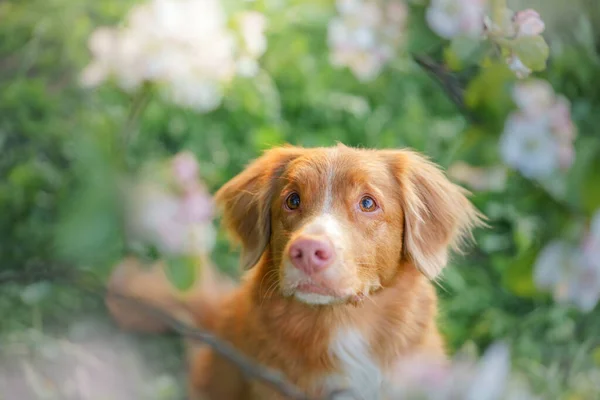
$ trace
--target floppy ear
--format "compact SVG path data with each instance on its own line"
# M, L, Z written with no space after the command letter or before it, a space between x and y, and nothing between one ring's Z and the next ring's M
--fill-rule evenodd
M270 150L254 161L242 172L224 185L215 195L215 200L218 206L222 208L224 225L234 239L242 244L242 250L241 263L244 269L251 268L258 262L268 243L271 229L270 212L270 207L277 178L281 175L288 163L302 154L303 149L291 146L287 146Z
M391 164L393 172L400 184L404 218L404 253L422 273L431 279L436 278L447 263L449 250L460 251L466 239L472 239L472 229L478 226L484 226L484 217L467 198L468 191L450 181L437 165L415 152L409 150L391 151Z

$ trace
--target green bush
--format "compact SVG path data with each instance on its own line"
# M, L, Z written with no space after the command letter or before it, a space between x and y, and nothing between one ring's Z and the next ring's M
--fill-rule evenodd
M206 114L177 106L159 96L151 96L136 125L129 126L130 146L122 152L121 136L135 98L110 83L91 91L80 86L79 75L90 59L86 41L97 26L118 24L134 1L8 0L0 3L0 52L0 232L0 336L31 328L54 331L78 315L104 310L99 299L53 279L69 270L93 271L104 278L125 253L119 200L115 197L117 176L125 166L134 170L148 162L161 160L183 150L190 150L199 158L201 174L212 193L266 148L285 143L322 147L340 142L352 146L384 148L411 147L423 152L447 169L462 160L479 167L504 165L498 143L506 118L516 107L509 91L517 78L502 62L483 68L462 54L465 44L440 40L423 21L427 2L411 2L406 46L373 81L362 82L347 69L333 68L328 57L327 24L336 13L333 2L291 0L284 2L256 1L253 7L271 17L268 33L268 50L260 61L262 69L255 79L236 78L219 108ZM598 308L586 313L553 300L547 292L535 287L534 265L545 245L556 239L577 240L600 205L600 109L600 59L598 51L597 8L592 2L581 1L569 8L575 24L565 28L555 16L560 4L540 5L540 12L548 14L547 40L551 49L547 69L534 73L569 99L578 134L575 144L575 160L571 168L545 182L530 179L514 169L508 169L505 186L497 190L475 191L473 201L490 219L491 228L476 231L477 246L462 257L455 258L440 284L442 326L452 350L474 347L479 352L498 340L510 342L516 367L526 373L536 389L554 398L592 398L600 393L596 379L600 361L600 316ZM220 231L212 257L220 268L233 274L237 271L238 256ZM411 58L414 54L450 67L433 77ZM459 106L447 94L449 79L465 99ZM38 280L45 282L42 286L29 285Z

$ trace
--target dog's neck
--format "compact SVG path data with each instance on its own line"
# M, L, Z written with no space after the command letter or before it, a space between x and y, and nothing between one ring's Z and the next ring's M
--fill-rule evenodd
M435 326L430 326L435 318L437 306L435 290L431 283L409 262L399 263L398 272L382 289L369 295L359 304L312 305L303 303L292 297L284 297L279 289L277 267L269 262L270 257L263 257L252 273L258 275L246 282L251 286L252 300L255 304L254 308L260 321L272 334L271 340L277 340L280 346L288 348L300 357L313 356L317 362L327 363L328 358L323 356L327 351L330 344L340 332L349 331L360 332L369 342L373 352L382 358L394 357L418 345ZM322 347L321 351L308 356L304 350Z

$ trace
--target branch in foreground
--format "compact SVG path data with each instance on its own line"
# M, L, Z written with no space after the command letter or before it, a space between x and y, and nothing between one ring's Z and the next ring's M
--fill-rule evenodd
M146 303L131 297L120 294L109 290L107 294L115 300L125 302L138 308L143 312L168 324L171 328L182 336L208 345L218 354L237 366L240 370L247 378L254 379L261 381L290 399L295 400L310 400L310 398L296 387L290 383L286 381L282 374L270 369L255 363L248 358L237 351L232 346L213 335L207 332L194 327L190 327L164 312Z
M474 117L468 112L464 102L464 90L461 86L457 78L450 73L444 66L437 63L431 57L424 55L413 55L414 61L437 81L454 104L458 107L460 111L468 117L470 118Z
M282 374L254 362L239 352L229 344L213 335L199 328L190 326L173 317L167 313L147 303L133 297L105 289L98 279L90 274L76 273L62 267L59 270L50 271L38 271L39 275L33 274L26 276L12 272L0 274L0 285L8 283L30 284L44 280L68 284L81 290L102 298L110 297L114 300L126 303L137 308L142 312L165 323L174 331L183 337L208 345L218 354L237 366L247 378L261 381L290 400L313 400L294 385L288 382ZM349 394L347 390L336 390L326 396L325 400L333 399L340 394Z

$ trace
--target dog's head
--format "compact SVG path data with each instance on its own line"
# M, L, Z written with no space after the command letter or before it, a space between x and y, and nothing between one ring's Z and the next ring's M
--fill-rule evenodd
M285 147L269 150L223 187L216 195L216 199L223 209L224 224L243 247L242 264L249 269L267 252L265 259L278 273L278 286L284 296L292 296L301 301L313 304L331 304L356 300L385 285L395 276L401 264L408 262L432 279L437 277L447 262L449 248L456 249L481 220L481 216L467 198L463 189L449 181L438 167L416 153L408 150L361 150L340 145L332 148L311 148Z

